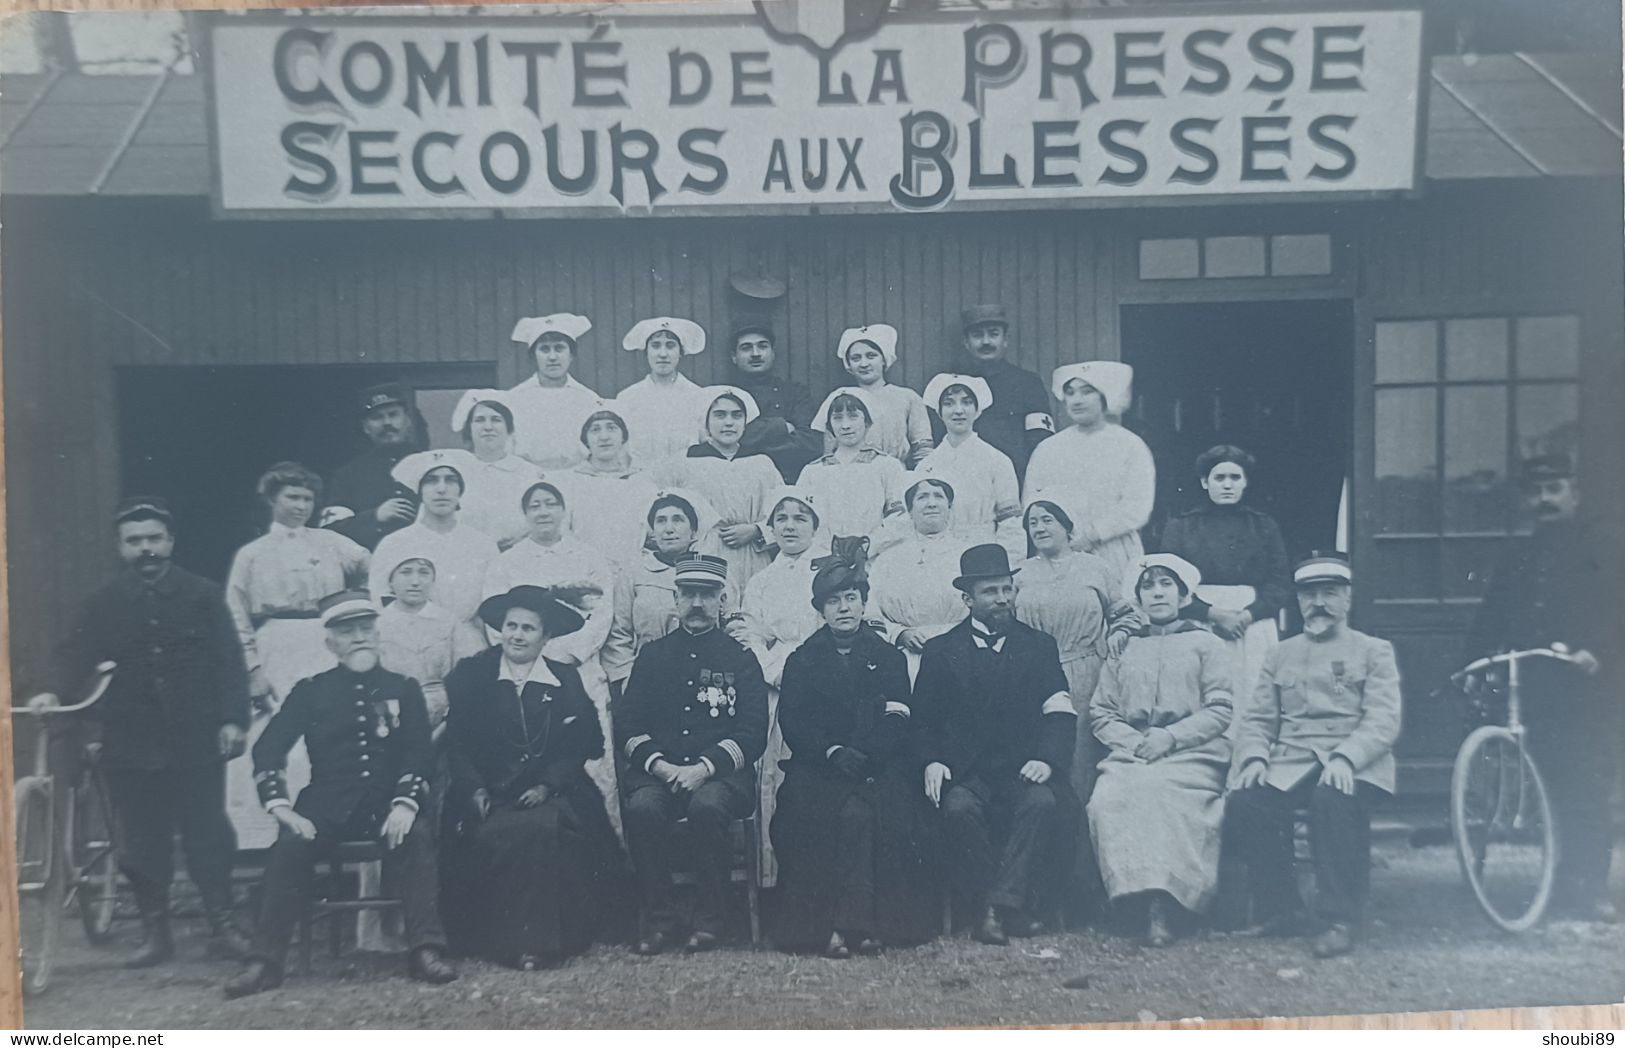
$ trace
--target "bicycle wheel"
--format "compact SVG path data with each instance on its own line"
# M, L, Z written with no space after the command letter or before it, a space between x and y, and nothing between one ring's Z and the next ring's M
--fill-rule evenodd
M1492 922L1508 932L1524 931L1539 921L1549 900L1556 864L1556 841L1552 814L1542 778L1517 735L1502 727L1484 726L1471 733L1458 754L1452 777L1452 825L1462 870L1481 907Z
M70 801L64 836L74 879L71 890L87 937L92 944L102 944L110 940L118 900L119 876L114 856L112 837L112 814L104 780L95 770L88 770Z
M52 783L44 778L26 777L16 783L14 804L17 845L19 948L23 991L29 994L39 994L47 988L56 956L60 935L63 876L53 832Z

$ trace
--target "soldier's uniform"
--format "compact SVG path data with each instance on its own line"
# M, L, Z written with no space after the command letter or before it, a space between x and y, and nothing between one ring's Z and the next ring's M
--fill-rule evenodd
M717 627L695 635L680 627L665 637L647 643L638 653L615 717L621 750L630 764L623 781L625 831L642 896L647 931L674 935L678 922L671 884L673 828L686 815L694 841L700 884L692 930L717 934L722 920L722 900L728 879L732 821L749 815L756 808L755 763L764 753L768 723L767 689L757 657ZM691 793L678 794L649 771L657 758L682 767L706 762L713 769L711 778ZM679 582L685 582L686 562L679 565Z
M825 434L810 427L817 405L802 384L768 374L750 374L732 366L730 381L753 397L760 411L759 417L747 425L741 447L741 455L764 454L770 458L787 484L795 484L803 467L824 454ZM743 318L734 328L729 350L746 333L759 333L774 341L771 325L760 318Z
M951 371L985 378L992 393L992 404L983 410L973 426L977 435L1010 458L1016 470L1018 483L1024 482L1026 466L1033 449L1055 429L1048 389L1040 376L1005 360L985 362L962 350L956 354ZM978 324L997 323L1009 327L1008 315L1002 306L978 305L962 310L962 327L968 329ZM933 406L930 412L935 443L941 444L945 429Z
M411 523L414 516L381 524L376 517L376 509L391 498L404 498L416 505L417 493L395 480L391 472L400 460L421 447L424 435L420 430L415 440L393 446L372 445L335 471L325 490L321 525L339 532L369 550L373 550L384 536ZM404 407L417 426L422 427L422 420L413 406L410 392L398 383L387 383L362 390L358 404L364 417L373 410L393 404Z
M1299 899L1293 871L1293 812L1307 806L1316 882L1316 916L1328 922L1359 925L1369 881L1369 805L1395 790L1395 763L1392 751L1402 725L1400 680L1392 644L1342 624L1320 635L1300 634L1282 642L1267 658L1251 703L1247 705L1236 737L1233 764L1238 772L1255 760L1267 762L1265 782L1228 795L1226 818L1232 853L1249 867L1254 900L1269 913L1294 909ZM1318 783L1324 767L1335 757L1346 758L1355 772L1356 788L1352 796ZM1297 584L1304 585L1316 569L1308 561L1294 573Z
M304 908L317 856L347 841L377 840L388 811L398 802L418 810L429 798L433 751L426 705L418 682L378 667L361 674L339 665L297 684L252 748L255 774L262 803L269 812L288 804L317 827L314 841L284 831L271 850L264 883L262 907L254 938L254 957L280 970L295 922ZM438 909L438 879L430 819L421 810L401 845L385 853L386 876L399 877L406 937L411 948L445 945ZM283 776L289 750L303 737L311 764L311 782L291 803Z

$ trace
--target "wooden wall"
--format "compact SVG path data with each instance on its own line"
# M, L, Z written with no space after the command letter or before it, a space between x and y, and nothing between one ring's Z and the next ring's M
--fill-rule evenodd
M19 689L42 683L43 659L80 597L105 577L113 560L105 522L119 491L113 370L117 366L495 361L504 385L519 380L522 360L507 337L514 317L563 309L587 313L597 324L578 357L577 377L607 395L642 376L642 356L618 350L620 333L642 316L665 313L695 317L720 342L742 301L728 286L729 274L764 269L791 287L778 313L782 368L818 393L837 385L836 337L847 325L886 320L902 330L901 359L892 379L920 389L958 343L957 311L971 301L1004 301L1014 314L1016 357L1043 375L1061 361L1118 356L1118 302L1219 294L1268 299L1264 285L1160 288L1134 281L1132 242L1137 231L1174 236L1180 228L1279 231L1283 226L1336 229L1351 267L1326 295L1353 297L1362 324L1394 302L1493 303L1513 295L1561 304L1580 298L1604 321L1592 330L1584 416L1596 447L1625 446L1618 409L1625 397L1620 328L1619 195L1574 183L1522 181L1473 187L1432 185L1426 200L1335 208L1285 205L1245 208L711 221L256 223L211 220L201 202L7 202L4 210L5 424L14 666ZM699 381L721 379L727 358L713 349L689 366Z

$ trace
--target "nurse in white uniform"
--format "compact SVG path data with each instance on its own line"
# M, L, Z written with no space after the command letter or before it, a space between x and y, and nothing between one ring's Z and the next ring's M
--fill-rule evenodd
M601 397L570 375L579 341L593 327L587 317L570 313L557 313L544 316L521 318L514 327L511 339L529 349L535 373L507 391L507 402L514 416L516 452L543 470L568 470L585 457L578 433L584 420L601 405Z
M991 386L980 376L941 372L928 382L924 399L944 421L944 439L923 459L915 472L927 476L940 476L948 480L955 490L954 515L956 531L971 545L996 542L1005 547L1013 564L1025 558L1027 550L1026 538L1020 525L1019 486L1015 469L1009 457L981 438L974 430L975 421L993 404Z
M628 331L623 341L624 351L645 353L649 374L620 392L615 399L621 416L633 424L628 447L633 465L645 469L684 456L694 439L694 419L704 411L705 390L678 370L683 359L703 352L707 342L703 328L692 320L663 316L641 320Z

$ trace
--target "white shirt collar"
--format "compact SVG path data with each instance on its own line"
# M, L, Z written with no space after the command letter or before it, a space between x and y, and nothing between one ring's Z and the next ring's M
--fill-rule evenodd
M498 680L514 683L521 690L525 684L532 682L547 685L558 686L560 683L547 665L544 658L539 657L531 663L525 676L521 677L516 674L514 668L505 655L500 660Z

